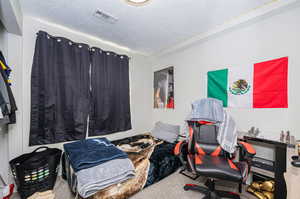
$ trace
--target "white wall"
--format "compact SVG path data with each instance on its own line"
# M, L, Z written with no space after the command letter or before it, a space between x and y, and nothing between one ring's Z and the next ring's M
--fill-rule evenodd
M22 35L22 27L23 17L20 5L19 0L0 0L0 18L3 24L7 31L8 32L13 34Z
M239 130L248 130L252 126L258 127L262 130L265 137L272 136L278 137L281 130L291 130L291 133L300 139L300 125L298 125L300 109L300 94L299 90L300 62L300 24L300 7L298 6L286 11L269 16L261 20L225 32L207 40L202 42L196 43L172 53L152 58L153 71L169 66L175 66L175 110L153 110L153 123L160 120L171 123L182 125L185 117L190 110L190 103L197 99L207 97L207 71L231 67L246 67L255 63L285 56L289 56L289 109L227 109L237 122Z

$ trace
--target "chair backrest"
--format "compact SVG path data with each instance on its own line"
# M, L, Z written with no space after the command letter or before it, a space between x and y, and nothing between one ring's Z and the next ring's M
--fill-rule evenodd
M201 155L207 155L218 156L223 155L222 149L217 140L218 132L218 128L217 126L212 124L208 125L206 124L202 124L198 122L189 122L189 130L190 132L189 137L190 135L189 142L189 152L192 153L197 153Z

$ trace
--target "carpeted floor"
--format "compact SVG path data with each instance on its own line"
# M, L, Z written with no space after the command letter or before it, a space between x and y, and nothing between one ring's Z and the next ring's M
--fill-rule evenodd
M202 195L200 193L192 191L184 191L183 188L184 184L188 184L190 183L197 184L201 185L206 180L201 177L194 181L176 172L163 180L147 188L133 196L129 199L195 199L200 199ZM54 191L55 191L56 199L73 199L76 197L71 194L68 186L66 182L60 178L59 178L56 183ZM218 181L215 189L231 191L237 192L238 185L233 183L226 182L222 182ZM255 199L255 197L243 191L241 195L241 199ZM20 199L17 193L11 198L14 199Z
M182 187L186 184L194 184L203 185L205 179L200 177L195 181L177 172L172 175L153 185L149 187L138 193L129 199L195 199L201 199L202 195L201 193L193 191L184 191ZM238 192L238 185L234 183L230 183L227 181L222 182L218 181L216 185L216 189L229 191ZM248 193L243 190L241 197L243 199L255 199L257 198Z

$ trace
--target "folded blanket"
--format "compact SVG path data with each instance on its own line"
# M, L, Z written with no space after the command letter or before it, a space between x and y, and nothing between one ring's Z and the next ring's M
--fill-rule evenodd
M186 121L199 121L203 120L204 121L208 121L216 123L220 123L223 122L224 118L223 117L223 104L220 100L212 98L205 98L196 101L192 103L192 109L188 116L187 115Z
M140 136L136 136L129 138L132 142L130 143L139 142L143 142L151 144L144 149L138 150L134 153L132 150L128 150L128 154L129 158L133 163L135 168L136 173L134 178L128 180L120 184L113 185L105 189L100 191L93 195L90 199L127 199L136 193L143 189L144 185L145 185L147 180L150 163L149 159L157 143L151 136L147 135L140 139L134 139ZM122 148L124 141L114 143L119 146L124 150L127 151L129 146ZM135 148L137 147L132 147Z
M71 143L64 144L64 149L70 161L71 165L75 172L85 169L93 167L99 165L108 161L120 158L128 158L128 155L124 152L111 143L105 138L96 138L94 139L90 139L78 141Z
M78 182L77 187L78 192L82 198L86 198L93 195L99 191L108 187L112 185L120 183L132 178L135 176L135 169L131 161L127 158L125 159L117 159L109 161L97 166L88 169L84 169L76 173Z

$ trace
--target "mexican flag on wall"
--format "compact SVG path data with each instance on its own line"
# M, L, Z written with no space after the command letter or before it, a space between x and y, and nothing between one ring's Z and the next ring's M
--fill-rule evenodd
M277 59L258 63L248 67L239 67L213 71L208 72L208 97L222 100L224 107L256 108L288 108L288 57L284 57Z

